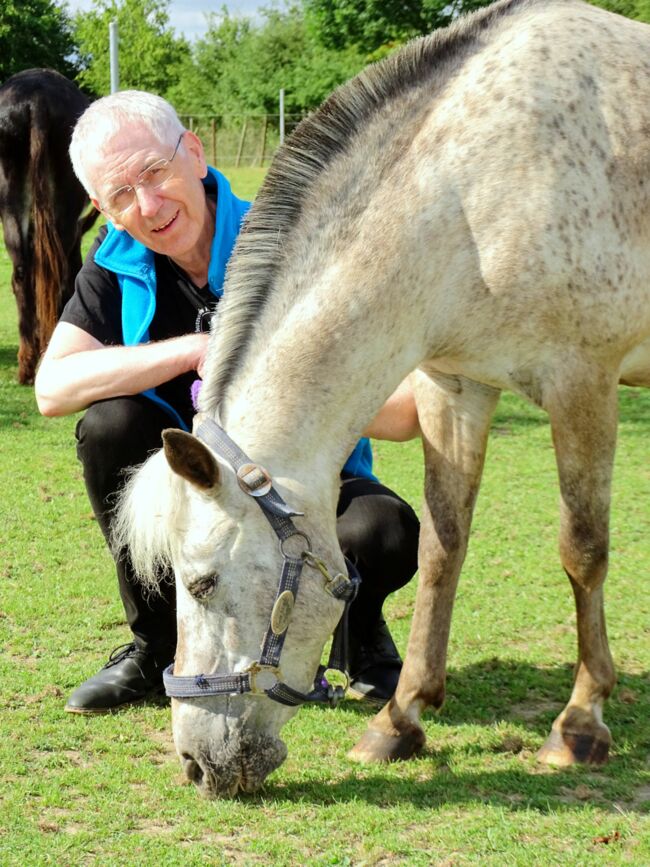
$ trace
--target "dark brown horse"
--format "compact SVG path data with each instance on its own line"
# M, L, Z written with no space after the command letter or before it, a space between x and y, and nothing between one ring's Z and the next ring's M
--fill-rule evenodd
M75 276L81 265L80 238L95 222L97 211L82 216L89 199L73 173L68 154L69 140L76 120L88 105L88 100L74 84L53 70L33 69L15 74L0 87L0 213L5 243L13 264L12 287L17 302L20 342L18 357L18 380L26 385L33 382L36 364L48 341L63 305L72 293Z

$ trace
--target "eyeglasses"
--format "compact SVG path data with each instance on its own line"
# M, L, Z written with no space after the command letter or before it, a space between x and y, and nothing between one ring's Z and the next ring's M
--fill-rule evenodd
M168 181L173 175L174 171L171 165L176 155L184 134L184 131L180 136L170 159L159 159L141 172L138 176L135 185L126 185L117 189L108 196L103 206L103 210L114 215L121 215L129 211L136 202L136 188L141 187L147 189L154 189L158 188Z

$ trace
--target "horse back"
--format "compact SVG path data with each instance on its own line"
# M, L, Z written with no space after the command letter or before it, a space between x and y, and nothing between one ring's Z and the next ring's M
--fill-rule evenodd
M337 283L368 299L368 321L404 322L404 343L417 339L432 358L446 358L450 368L503 387L513 387L507 373L533 357L540 366L549 365L568 347L613 365L650 336L650 28L575 0L499 3L481 19L485 26L460 25L443 50L433 37L422 41L419 56L432 55L406 87L355 132L354 148L337 158L315 183L316 194L303 210L304 234L296 233L295 249L315 286L328 267L317 261L318 249L336 263ZM326 228L316 226L326 208L334 217ZM317 231L322 242L310 251L305 241Z

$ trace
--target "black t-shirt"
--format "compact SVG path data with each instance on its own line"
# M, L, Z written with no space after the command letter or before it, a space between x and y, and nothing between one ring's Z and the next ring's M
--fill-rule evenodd
M107 231L104 225L92 246L76 279L74 294L63 310L60 320L79 327L106 345L124 345L121 313L122 301L121 292L116 275L94 263L94 256ZM156 310L149 328L149 339L155 341L183 335L201 329L196 319L200 311L214 308L217 300L207 286L200 288L194 286L186 275L165 256L154 253L156 276ZM197 377L196 372L188 372L156 387L156 393L174 407L190 427L194 411L191 403L190 386Z

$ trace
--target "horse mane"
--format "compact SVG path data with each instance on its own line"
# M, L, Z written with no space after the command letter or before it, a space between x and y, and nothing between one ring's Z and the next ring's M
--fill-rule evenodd
M142 464L127 471L125 483L116 498L111 526L111 548L115 556L129 557L135 573L146 589L156 593L162 580L170 575L173 559L173 543L179 537L178 528L179 516L186 514L186 502L187 486L182 478L171 470L162 449L153 454Z
M303 207L316 181L338 155L346 150L357 132L390 101L435 75L442 81L443 72L451 73L454 64L482 46L481 36L500 19L523 7L548 2L544 0L503 0L460 18L449 27L416 39L382 61L369 66L348 82L336 89L318 109L302 121L275 157L239 237L227 271L225 289L210 346L200 401L201 411L217 415L228 387L240 366L283 259L282 239L298 221Z

